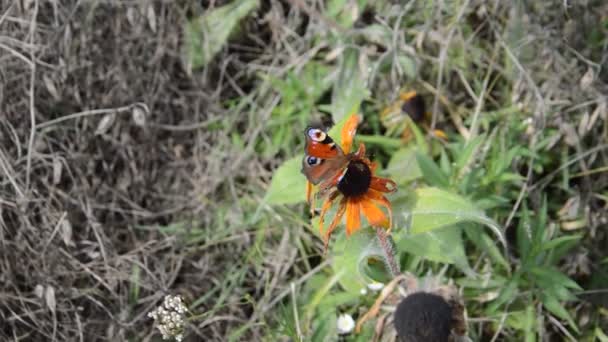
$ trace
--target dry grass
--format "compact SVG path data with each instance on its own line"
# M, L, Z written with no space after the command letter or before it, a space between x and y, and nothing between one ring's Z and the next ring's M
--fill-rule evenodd
M256 88L256 72L268 72L278 77L308 61L327 46L312 39L335 25L306 1L264 2L254 18L244 23L244 33L209 66L191 75L184 69L180 54L182 27L188 16L224 1L194 2L156 1L152 4L34 0L0 3L0 340L148 340L155 333L146 315L166 293L179 292L197 303L197 311L208 313L188 329L199 339L220 341L236 327L248 327L244 340L260 340L266 332L263 326L278 297L286 299L289 280L304 281L312 273L300 242L314 245L307 233L285 227L281 219L267 219L267 229L260 231L250 222L277 159L257 156L255 142L271 140L266 124L280 99L275 92ZM510 58L518 72L511 81L517 101L534 113L534 128L557 128L559 137L582 155L591 140L607 131L577 126L585 112L588 120L600 120L591 109L606 106L607 71L587 58L583 37L589 25L572 19L590 13L575 6L566 18L558 11L546 9L547 18L522 17L525 27L536 36L531 59ZM466 77L434 78L449 59L447 48L450 39L460 43L466 52L477 47L438 13L421 39L426 45L420 51L437 51L436 57L419 52L415 58L432 66L423 77L440 93L451 93L451 101L474 109L481 97L498 109L503 95L491 92L478 98L467 91ZM606 219L601 200L584 196L608 184L608 177L580 176L580 193L593 216L592 227L599 241L607 240L599 229ZM496 6L480 19L478 36L487 43L498 37L497 30L508 26L509 7ZM530 181L520 195L538 198L551 178ZM578 159L582 170L598 159L608 160L605 150L599 148ZM377 85L379 95L403 82L397 71ZM481 5L474 1L463 8L470 21ZM497 62L487 55L477 64L487 66ZM589 69L595 75L590 85L582 78ZM175 228L179 234L166 234L161 228ZM238 132L241 145L235 144L233 132ZM146 116L142 126L134 113ZM522 35L522 49L529 47ZM600 61L606 64L606 48ZM538 142L530 138L531 150ZM409 51L412 46L394 46Z
M121 5L97 3L25 1L32 6L26 9L17 2L0 6L0 105L1 221L0 236L0 315L2 340L113 340L149 336L152 331L145 315L169 289L182 288L193 294L206 293L222 281L226 263L234 262L238 256L225 253L251 241L246 234L206 254L185 248L181 242L154 231L137 230L138 226L164 225L176 221L205 226L213 222L218 199L226 184L238 177L256 177L256 166L235 169L229 145L227 133L243 119L234 118L215 131L201 129L225 119L221 101L235 94L226 81L217 81L223 75L238 84L244 76L235 72L238 57L222 71L218 66L192 78L187 76L181 65L179 52L181 22L185 20L187 7L165 2L151 6L132 4ZM145 125L139 127L132 116L131 104L143 102L149 109ZM199 331L206 336L222 336L227 325L218 320ZM222 309L226 317L243 317L239 307ZM69 120L53 123L57 119L75 113L83 114ZM111 118L113 122L106 128L99 126Z

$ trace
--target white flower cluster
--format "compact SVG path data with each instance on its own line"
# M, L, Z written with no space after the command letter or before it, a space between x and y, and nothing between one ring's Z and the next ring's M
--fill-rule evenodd
M157 327L162 335L163 339L175 338L176 341L181 342L183 338L183 333L185 325L187 309L183 302L181 296L177 295L176 296L168 295L164 298L163 304L147 315L154 319Z

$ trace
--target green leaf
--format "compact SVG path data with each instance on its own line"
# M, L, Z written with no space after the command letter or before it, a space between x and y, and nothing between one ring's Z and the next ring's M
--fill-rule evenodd
M310 337L310 342L322 342L331 341L332 337L336 336L338 335L337 328L337 317L338 315L335 309L330 311L320 312L316 316L312 325L312 333Z
M443 173L447 175L452 173L452 166L445 151L445 149L441 149L440 156L440 167Z
M350 114L356 113L359 111L361 103L369 94L369 92L365 85L365 81L362 76L359 64L359 54L357 50L353 48L348 48L342 54L338 76L333 88L332 97L332 117L335 122L339 122Z
M416 78L417 74L417 66L415 60L408 56L401 54L400 53L397 57L397 61L402 69L404 74L409 78L412 79Z
M351 1L345 0L330 0L327 1L325 13L336 21L338 25L344 28L350 28L358 18L360 14L366 6L367 2L366 0Z
M416 158L420 169L425 180L429 185L442 187L445 188L449 186L449 181L447 176L442 171L435 163L435 162L424 154L420 153L416 153Z
M541 293L541 300L545 308L552 313L562 319L566 320L578 334L579 331L574 321L568 312L560 303L554 296L549 295L545 293Z
M594 331L595 337L601 342L608 342L608 337L603 331L600 327L596 327Z
M468 239L474 243L476 247L484 251L496 262L500 265L504 267L504 269L509 270L510 266L508 262L496 244L486 232L480 232L476 227L472 226L468 226L464 228Z
M366 41L383 46L388 46L392 44L392 34L390 29L386 26L378 24L374 24L363 27L355 33L361 35Z
M411 221L410 232L414 234L433 230L438 228L452 225L461 222L471 221L483 224L489 227L506 246L503 235L499 226L482 211L476 208L475 205L465 198L450 192L436 188L429 187L427 188L420 188L415 191L413 202L411 209Z
M182 49L182 54L185 58L189 70L197 69L209 63L225 44L239 22L258 6L259 0L239 0L220 7L215 8L198 17L194 18L187 23L185 29L185 42Z
M479 148L484 141L485 137L484 135L480 135L471 140L467 142L462 151L458 153L458 157L455 166L458 171L458 178L462 177L470 167L473 162Z
M578 284L558 270L554 268L545 266L543 267L532 267L529 271L537 277L538 281L548 285L550 284L557 285L578 290L583 290Z
M531 304L526 306L524 324L525 342L535 342L536 340L536 311L534 305Z
M575 234L577 235L572 235L562 236L543 243L542 246L541 250L545 251L546 250L551 250L559 248L563 247L561 246L569 245L576 242L581 239L582 235L580 234Z
M416 147L408 147L401 149L394 153L385 171L390 177L394 181L399 184L407 183L421 177L422 173L418 165L416 154L418 150Z
M354 233L348 238L342 230L336 240L332 245L331 250L333 257L332 267L335 273L341 275L339 279L340 284L346 291L357 294L372 281L383 281L388 278L383 262L383 253L377 242L373 229L364 228ZM386 279L378 279L378 274L385 274L380 276Z
M525 310L515 310L513 311L509 310L506 321L505 325L516 330L524 331L525 341L529 341L531 342L535 341L534 326L535 320L534 309L534 305L528 305Z
M548 263L556 263L567 253L574 247L578 246L578 242L582 237L581 233L576 235L572 235L564 236L551 240L547 242L543 243L542 248L543 252L544 250L550 251L549 256Z
M400 230L395 233L395 237L397 248L399 252L405 252L425 258L432 261L457 265L462 271L471 276L475 275L469 265L464 249L464 245L462 239L462 230L457 226L451 226L419 234L407 234L405 230Z
M265 202L269 204L292 204L301 202L305 200L306 192L306 178L301 172L301 168L302 154L288 160L276 170L266 194Z
M343 275L342 272L336 272L332 277L324 281L321 285L312 295L306 306L303 317L304 322L308 327L308 323L312 321L315 316L315 313L325 297L329 294L331 289L337 284L341 276Z
M512 278L511 277L505 286L501 290L498 297L488 307L487 312L491 313L495 312L499 307L506 303L514 300L517 295L519 291L518 292L519 275L515 274Z

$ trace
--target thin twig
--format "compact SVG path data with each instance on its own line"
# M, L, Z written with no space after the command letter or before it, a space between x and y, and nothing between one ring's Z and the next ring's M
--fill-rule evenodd
M30 65L31 72L30 77L30 116L31 127L28 144L28 148L26 166L26 183L25 187L26 191L29 190L31 170L31 161L33 152L36 129L36 123L34 103L35 104L34 98L36 67L34 53L34 49L30 49L30 58L32 62ZM34 45L34 38L36 30L36 20L38 13L38 1L35 1L32 16L30 23L30 28L29 35L30 45Z
M112 108L89 110L71 114L47 121L36 126L36 128L40 130L59 123L65 121L72 119L81 117L99 115L113 113L117 113L131 112L133 108L137 106L142 106L147 112L147 106L143 103L138 102L130 105L116 108Z

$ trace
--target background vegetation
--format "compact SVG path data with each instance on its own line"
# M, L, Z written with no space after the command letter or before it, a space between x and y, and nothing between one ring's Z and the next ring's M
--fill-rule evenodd
M312 121L332 126L354 110L364 115L358 137L381 167L380 174L396 179L400 188L393 200L396 216L402 220L393 234L402 268L421 276L432 273L458 286L466 303L472 340L608 340L607 309L608 260L606 256L608 212L608 111L607 106L608 8L603 1L413 1L403 2L354 0L86 2L30 0L0 4L0 340L160 340L147 315L167 293L183 295L196 316L187 327L186 339L211 341L306 340L338 340L335 321L339 312L359 316L375 301L375 292L361 293L362 284L343 278L344 270L370 265L369 260L353 262L335 250L356 250L362 235L332 241L333 255L322 257L322 245L304 202L303 176L299 172L304 130ZM425 128L407 143L398 135L403 126L386 125L379 114L405 90L415 89L424 96L434 125L448 133L445 141L425 138ZM429 231L407 231L407 217L412 214L411 195L426 199L429 206L458 204ZM506 252L493 232L480 225L498 225L507 239ZM362 334L344 339L369 341L373 323ZM371 266L364 273L385 281Z

